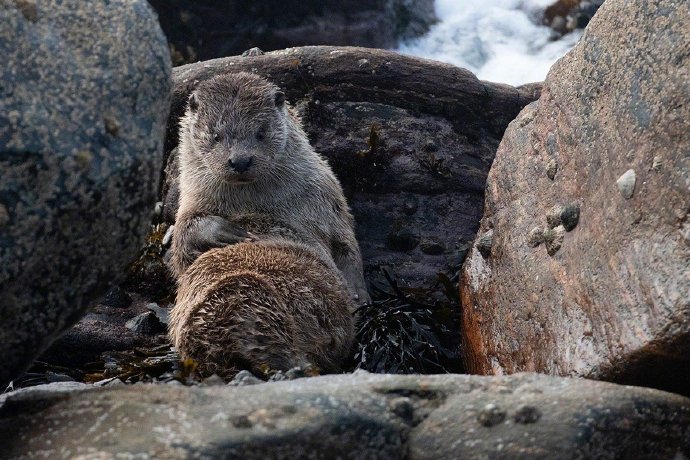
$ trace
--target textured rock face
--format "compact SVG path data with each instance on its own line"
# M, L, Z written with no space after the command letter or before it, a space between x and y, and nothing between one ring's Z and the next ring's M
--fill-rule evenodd
M53 3L19 0L0 3L0 52L4 58L0 73L0 356L4 362L0 370L0 388L23 370L56 335L80 317L87 303L120 274L141 245L151 217L160 172L163 135L170 94L170 61L165 39L149 6L143 1L111 1L106 5L75 0Z
M239 387L221 386L208 388L149 385L83 392L79 384L62 384L33 388L0 397L0 442L7 457L32 456L85 455L108 459L111 455L160 458L404 458L416 459L591 458L685 458L690 452L690 399L649 389L623 387L606 383L526 374L499 378L453 375L408 377L360 373Z
M438 272L456 273L480 220L485 180L496 148L506 126L526 104L537 97L538 87L515 88L505 85L482 82L469 72L453 66L378 50L344 47L302 47L251 57L232 57L178 67L174 72L175 87L166 143L168 154L163 193L165 219L172 224L177 207L177 128L189 94L197 83L222 72L253 71L271 80L286 91L288 99L298 110L314 148L327 159L344 188L356 220L357 236L361 246L368 279L383 266L392 267L392 272L406 284L416 287L434 285Z
M390 48L395 46L399 40L423 35L436 20L433 0L264 0L260 2L201 0L151 0L151 4L158 12L162 27L169 39L174 61L178 64L235 55L253 47L258 47L266 51L304 45L340 45L363 46L375 48Z
M690 224L687 217L690 206L690 129L690 55L690 10L684 0L642 1L607 0L589 26L581 42L552 68L539 101L528 106L508 128L487 181L486 210L479 233L493 229L493 243L488 257L473 249L464 268L461 292L464 311L464 343L471 372L500 374L528 370L564 375L581 375L647 385L687 392L690 385Z

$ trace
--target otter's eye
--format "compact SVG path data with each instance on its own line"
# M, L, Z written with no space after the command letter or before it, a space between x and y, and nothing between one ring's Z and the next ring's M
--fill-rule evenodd
M263 130L259 130L256 134L256 138L258 141L262 141L265 140L266 136L265 131Z
M213 141L217 143L218 142L220 142L221 138L220 134L218 133L214 133L213 137Z

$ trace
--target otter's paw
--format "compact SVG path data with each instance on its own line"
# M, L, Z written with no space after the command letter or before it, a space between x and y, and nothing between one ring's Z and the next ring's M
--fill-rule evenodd
M248 232L224 218L219 216L205 216L198 218L197 224L197 230L194 234L190 236L192 245L201 253L213 248L250 241L252 240L252 235Z

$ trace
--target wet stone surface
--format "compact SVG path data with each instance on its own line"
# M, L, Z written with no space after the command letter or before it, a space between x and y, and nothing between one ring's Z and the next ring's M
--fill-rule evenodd
M683 458L690 450L690 399L658 391L590 381L529 374L493 378L461 375L415 376L374 375L360 371L352 375L339 375L237 386L210 381L194 387L163 385L107 386L100 389L72 382L36 387L0 396L0 443L8 456L55 455L69 451L72 456L91 454L169 458L216 458L220 456L243 458L382 458L444 459L523 458L637 458L642 459ZM143 431L142 426L157 428Z

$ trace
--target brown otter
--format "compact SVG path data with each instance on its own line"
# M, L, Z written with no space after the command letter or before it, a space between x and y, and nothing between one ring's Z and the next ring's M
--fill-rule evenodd
M322 253L324 258L331 258L344 277L352 297L360 303L368 301L359 247L354 235L354 223L340 185L327 164L311 147L298 119L288 109L284 95L276 86L251 73L222 74L201 83L190 96L187 111L181 121L179 152L180 156L180 204L177 214L171 250L171 268L178 278L198 256L210 248L245 241L248 236L243 229L229 222L238 216L249 214L265 215L276 221L283 222L294 231L294 240Z
M311 364L328 373L337 370L349 351L353 338L354 301L367 302L360 252L353 232L353 221L339 183L324 160L310 146L298 119L289 112L283 94L276 86L250 73L220 75L200 84L192 94L180 130L180 200L171 249L171 268L178 278L178 293L170 324L170 337L182 355L200 361L203 373L215 372L229 377L237 367L280 370Z
M258 374L271 370L281 370L312 365L322 372L337 372L349 353L353 338L353 317L350 311L352 304L342 277L309 248L300 244L276 238L272 240L236 244L210 250L201 255L180 278L177 301L170 318L169 331L173 343L183 357L189 357L199 361L201 375L217 374L228 378L241 368L247 368Z

